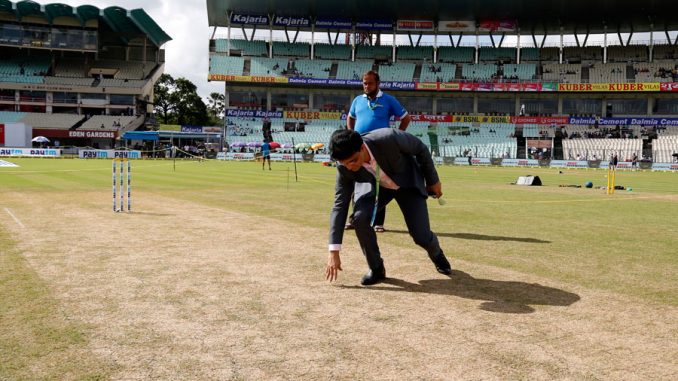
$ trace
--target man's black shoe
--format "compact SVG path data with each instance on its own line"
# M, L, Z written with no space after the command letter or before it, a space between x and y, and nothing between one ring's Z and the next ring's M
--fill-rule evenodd
M376 284L386 279L385 268L381 266L381 269L375 270L370 270L362 277L361 284L365 286L370 285Z
M446 275L450 275L452 273L451 266L447 259L442 251L435 256L429 255L429 257L435 265L437 271L442 274Z

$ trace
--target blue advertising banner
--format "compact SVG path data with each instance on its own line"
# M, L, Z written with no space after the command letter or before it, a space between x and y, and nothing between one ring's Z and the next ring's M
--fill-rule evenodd
M394 27L393 22L386 20L367 20L365 21L360 21L356 22L356 29L367 30L392 30Z
M255 118L283 118L283 112L281 111L249 110L228 109L226 112L226 117L232 117Z
M273 19L273 23L275 26L292 27L309 27L311 23L309 18L304 17L300 17L278 16L276 15Z
M315 22L315 27L325 29L352 29L352 23L350 19L345 19L323 18L317 18Z
M230 24L247 25L268 25L270 20L268 16L264 15L253 15L233 13L230 20Z
M362 86L362 81L356 80L334 79L306 78L293 77L288 79L288 83L291 84L318 85L356 86ZM402 82L382 81L379 88L386 89L411 90L415 90L415 82Z
M569 117L569 124L578 125L594 125L597 119L599 126L614 126L618 125L622 126L633 125L655 126L659 125L664 126L678 126L678 118L666 118L644 117L629 117L631 118L623 117L603 118L585 117Z
M669 163L653 163L652 166L652 170L655 171L678 171L678 163L673 163L675 164Z

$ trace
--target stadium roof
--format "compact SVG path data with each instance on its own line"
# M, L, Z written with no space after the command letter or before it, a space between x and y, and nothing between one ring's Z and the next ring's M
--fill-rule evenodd
M207 0L208 22L210 26L228 26L228 12L264 15L273 14L285 16L294 16L347 18L353 20L423 20L442 21L473 20L477 21L490 20L515 20L523 33L548 34L559 34L562 27L565 34L582 33L602 33L606 25L608 33L648 32L649 31L678 30L678 19L672 11L676 5L675 0L517 0L405 0L395 1L373 0L273 0L263 1L241 0Z
M92 5L84 5L74 8L65 4L55 3L42 6L34 1L26 0L13 3L8 0L0 0L0 13L13 14L17 22L21 22L24 17L31 16L44 18L48 24L54 24L55 19L61 17L72 17L84 26L88 20L97 19L103 20L116 32L126 39L144 35L152 42L159 47L171 39L143 9L136 9L129 11L123 8L114 6L102 9Z

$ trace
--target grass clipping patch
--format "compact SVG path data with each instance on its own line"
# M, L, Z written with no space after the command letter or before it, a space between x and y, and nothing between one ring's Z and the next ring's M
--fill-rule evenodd
M0 306L0 380L10 379L69 380L96 380L108 378L112 368L94 357L89 349L84 327L68 321L60 310L58 303L51 295L46 285L30 267L25 259L15 248L7 233L0 228Z

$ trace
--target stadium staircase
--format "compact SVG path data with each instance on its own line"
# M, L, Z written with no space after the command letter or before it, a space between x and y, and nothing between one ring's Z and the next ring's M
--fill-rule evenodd
M137 129L140 127L144 125L145 119L146 121L145 115L139 115L138 117L131 122L119 128L119 136L122 136L125 132L138 130Z
M655 159L653 156L653 139L649 138L645 139L643 139L642 148L642 157Z
M333 63L330 70L329 77L330 78L335 78L336 80L336 76L338 71L338 65L337 63Z
M419 79L421 75L422 70L422 66L421 64L417 64L415 67L415 69L413 75L413 79L415 78ZM438 152L437 150L436 152Z
M457 80L461 80L463 76L462 74L463 70L462 69L462 65L457 65L456 68L456 70L454 78Z
M559 129L558 130L553 140L553 149L552 158L558 160L563 160L565 159L563 151L562 134Z
M582 65L581 72L581 82L584 83L590 83L590 74L589 69L586 65Z
M626 77L627 81L635 81L635 70L633 66L634 65L627 65L626 68Z
M249 76L250 75L251 65L251 59L250 61L249 59L244 61L243 75L245 76Z
M517 153L516 158L521 159L523 159L527 158L526 145L526 139L523 135L523 126L521 125L516 125L515 130L515 134L517 146Z
M431 152L435 152L439 157L440 155L440 151L437 132L437 127L429 127L427 132L428 138L429 136L430 148Z
M83 116L79 121L69 128L69 130L75 130L84 124L88 119L86 116Z

